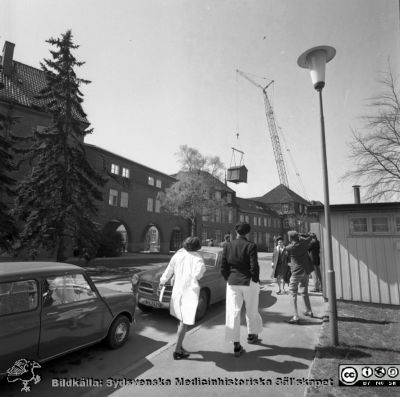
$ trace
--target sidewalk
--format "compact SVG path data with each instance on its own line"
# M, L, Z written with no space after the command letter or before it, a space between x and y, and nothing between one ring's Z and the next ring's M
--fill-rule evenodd
M271 270L270 261L260 260L261 270L261 278L260 309L264 324L264 329L260 337L263 341L255 346L246 344L247 331L242 317L241 337L246 353L237 359L232 355L233 346L224 340L224 326L225 316L224 312L198 326L193 328L187 333L184 343L185 348L193 353L188 360L174 361L172 357L175 341L175 335L168 345L148 356L140 362L111 377L110 384L113 380L122 379L121 387L117 390L109 387L101 393L99 389L96 395L110 395L120 397L137 395L148 396L227 396L232 394L236 396L303 396L307 386L301 383L308 378L310 366L315 354L314 348L318 340L324 307L324 303L320 294L311 294L312 307L316 318L304 318L301 325L290 325L284 321L291 317L290 295L276 295L276 286L269 278ZM299 310L303 311L303 302L299 296Z

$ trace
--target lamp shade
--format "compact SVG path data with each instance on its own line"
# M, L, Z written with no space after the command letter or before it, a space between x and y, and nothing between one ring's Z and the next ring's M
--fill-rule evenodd
M337 51L332 47L328 46L317 46L319 47L314 47L306 51L299 57L297 62L300 67L310 69L311 79L315 89L319 90L323 88L325 84L325 67L326 63L333 59Z

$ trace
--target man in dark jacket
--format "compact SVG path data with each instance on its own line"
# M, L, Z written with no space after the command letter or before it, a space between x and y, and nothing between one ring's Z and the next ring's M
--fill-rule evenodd
M312 237L304 234L300 236L297 231L288 231L288 235L289 243L286 247L289 257L289 264L291 271L291 276L289 284L289 293L291 294L294 312L294 316L288 322L292 324L299 324L299 319L297 305L297 295L299 287L306 307L306 311L303 315L313 317L308 291L309 275L313 269L312 263L308 253L309 246L311 242Z
M223 249L221 273L227 282L226 299L226 340L234 342L234 353L237 358L245 351L240 343L240 315L243 302L245 302L246 312L246 318L248 333L248 343L255 343L259 341L258 335L262 330L263 325L261 317L258 311L260 284L259 286L259 268L256 244L247 240L246 235L250 232L251 226L247 223L238 223L235 228L237 233L237 239L226 244Z

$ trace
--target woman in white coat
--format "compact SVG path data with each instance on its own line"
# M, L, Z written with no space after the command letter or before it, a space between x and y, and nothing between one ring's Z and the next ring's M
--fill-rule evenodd
M165 271L160 279L160 288L162 288L169 279L174 275L174 279L170 305L170 314L177 318L180 322L177 333L177 341L175 351L173 355L174 360L183 359L189 357L189 353L182 347L183 340L187 330L187 325L193 325L195 321L195 317L199 300L200 287L198 281L203 275L206 269L204 261L200 254L194 251L201 249L201 244L198 237L188 237L183 243L183 248L177 251L170 261Z

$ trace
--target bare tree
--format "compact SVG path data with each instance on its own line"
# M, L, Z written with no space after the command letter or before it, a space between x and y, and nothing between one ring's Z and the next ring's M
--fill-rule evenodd
M365 200L370 201L391 200L400 198L400 93L391 70L389 70L380 81L383 86L382 92L377 96L370 99L369 106L371 113L362 117L364 127L363 131L352 130L353 140L350 144L350 159L353 163L353 167L343 176L343 180L351 179L366 187Z
M221 211L226 203L226 198L222 199L216 197L216 191L221 183L219 180L223 172L224 166L218 156L213 157L203 156L197 149L191 148L186 145L181 145L177 154L181 167L180 172L176 175L177 181L163 192L158 193L158 198L161 202L163 210L169 213L188 219L191 225L191 235L194 236L196 232L196 222L199 217L215 215L216 211Z
M218 156L205 156L200 153L197 149L189 147L186 145L181 145L176 155L181 166L181 171L187 171L191 172L196 171L204 171L221 180L223 176L224 165Z

